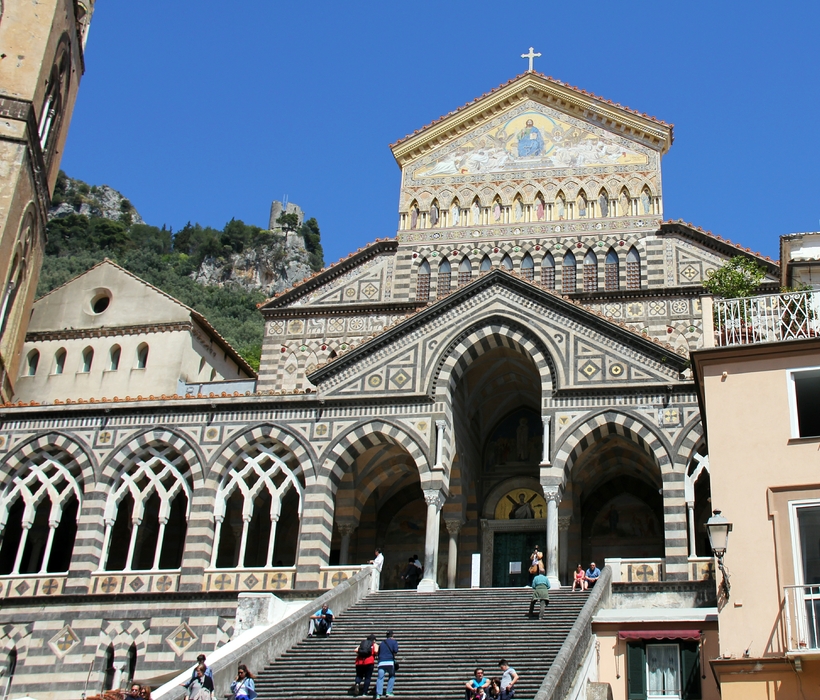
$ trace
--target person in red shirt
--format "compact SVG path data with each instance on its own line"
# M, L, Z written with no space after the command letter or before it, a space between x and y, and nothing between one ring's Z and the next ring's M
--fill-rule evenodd
M376 636L371 634L356 648L356 658L355 665L356 669L355 692L356 696L364 695L368 695L370 685L375 662L375 656L378 652L379 645L376 642Z

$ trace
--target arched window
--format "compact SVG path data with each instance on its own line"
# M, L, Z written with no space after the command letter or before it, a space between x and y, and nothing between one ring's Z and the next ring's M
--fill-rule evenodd
M18 652L15 646L8 654L6 666L6 675L5 690L3 696L4 698L8 698L10 693L18 661Z
M0 498L0 530L2 537L0 548L0 574L18 574L64 572L69 569L77 528L77 517L82 497L81 488L67 466L71 459L68 455L40 453L27 462L25 470L16 475Z
M592 249L589 249L584 259L583 268L583 283L585 292L593 292L598 290L598 280L597 276L598 270L598 264L597 257Z
M458 277L458 286L460 287L465 285L470 282L472 275L472 265L468 257L466 255L462 260L459 266Z
M626 265L627 289L641 289L641 258L636 248L633 245L628 252Z
M449 294L450 290L451 276L451 268L449 260L445 259L440 263L439 268L437 282L437 298L441 299Z
M136 675L136 671L138 656L137 648L135 643L132 643L128 651L127 678L126 686L130 685L133 682Z
M541 264L541 283L546 289L555 290L555 262L552 254L548 252L542 259Z
M430 266L427 260L423 259L418 269L416 296L416 300L422 302L427 302L429 299L430 285Z
M152 447L140 458L134 461L120 477L119 481L109 493L104 515L106 526L103 554L106 560L104 569L109 571L158 570L176 569L180 567L191 502L191 486L181 471L185 466L183 458L170 447L157 445Z
M500 262L500 268L507 270L513 270L513 264L512 260L509 255L510 254L505 254L502 258Z
M18 293L24 278L25 270L25 263L21 261L20 256L16 255L11 267L11 273L3 290L3 296L0 302L0 339L4 334L9 320L13 313Z
M619 260L616 251L612 248L609 249L605 261L605 290L615 290L619 289Z
M87 347L83 352L82 357L82 361L81 372L86 373L90 372L93 362L94 352L91 347Z
M577 218L586 218L588 210L588 201L585 193L583 189L579 191L576 201L577 213Z
M38 367L40 356L39 350L33 349L28 355L26 365L26 372L27 376L35 376Z
M608 216L609 212L609 201L608 196L605 190L602 188L598 196L599 216L603 218Z
M652 196L649 188L645 186L641 193L641 200L642 212L644 215L648 215L652 213Z
M115 345L110 349L109 362L109 370L114 371L118 370L121 354L121 349L119 345Z
M137 349L137 369L145 369L147 366L147 362L149 351L149 346L145 343L141 343Z
M523 277L529 281L534 281L534 263L532 258L530 254L526 253L523 258L521 262L521 273Z
M485 254L480 263L479 273L480 275L488 273L492 268L492 264L489 256Z
M54 374L62 374L64 371L65 363L67 354L66 349L62 348L57 351L55 355L55 359Z
M572 293L576 291L576 259L572 251L568 251L563 258L562 273L562 293Z
M217 568L269 567L279 560L295 563L296 537L303 510L304 490L303 477L289 466L283 458L284 448L276 444L256 446L233 465L217 491L214 511L215 531L214 540L217 544L213 550L211 566ZM277 533L277 526L280 522L288 528Z
M109 644L104 657L103 664L103 683L102 692L113 690L114 681L116 673L115 666L115 659L114 648L112 644Z

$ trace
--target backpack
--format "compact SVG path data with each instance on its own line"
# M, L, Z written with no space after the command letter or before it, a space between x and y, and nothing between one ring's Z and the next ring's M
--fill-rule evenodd
M366 658L372 655L373 643L371 639L366 639L361 642L357 651L357 656L360 658Z

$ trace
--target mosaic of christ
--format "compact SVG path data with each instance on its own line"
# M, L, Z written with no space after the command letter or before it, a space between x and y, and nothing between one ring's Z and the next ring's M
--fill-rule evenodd
M486 132L417 171L415 177L434 177L464 175L522 169L640 164L648 163L646 155L630 149L616 142L556 120L538 112L531 111L515 116L500 127Z

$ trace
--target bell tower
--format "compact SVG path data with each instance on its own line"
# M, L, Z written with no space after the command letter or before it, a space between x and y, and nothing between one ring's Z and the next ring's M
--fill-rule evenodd
M0 400L10 402L21 364L21 352L44 253L47 216L81 76L84 72L84 48L94 8L94 0L41 0L37 3L0 3L0 114L3 118L0 127Z

